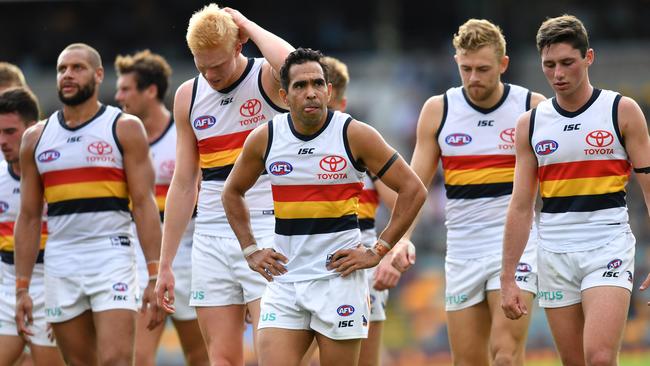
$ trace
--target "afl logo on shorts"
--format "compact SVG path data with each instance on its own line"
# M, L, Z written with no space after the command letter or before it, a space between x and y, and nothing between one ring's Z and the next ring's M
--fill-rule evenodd
M469 144L472 140L472 136L462 133L453 133L455 134L448 135L445 139L445 141L448 145L453 146L461 146Z
M212 116L206 115L198 117L193 121L193 127L198 130L204 130L213 126L216 122L216 118Z
M7 212L9 208L9 204L7 202L1 201L0 202L0 214L3 213Z
M273 162L269 167L269 172L274 175L279 176L283 176L288 174L292 172L293 168L291 164L287 162L281 161L276 161L278 162Z
M60 153L58 151L54 150L47 150L38 155L37 160L40 162L45 163L50 162L56 160L60 157Z
M532 266L529 264L522 262L520 262L517 266L516 271L518 272L522 272L527 273L532 271Z
M112 285L113 289L118 292L124 292L128 290L128 286L127 284L122 282L119 282Z
M355 310L353 306L351 305L342 305L337 308L337 314L340 316L346 317L351 315L353 314Z
M336 155L330 155L321 159L319 164L321 169L328 172L332 172L332 173L341 171L347 167L347 161L343 157Z
M547 155L551 154L557 150L559 146L557 142L553 140L545 140L538 142L535 146L535 152L539 155Z
M613 270L619 268L622 264L623 263L621 259L614 259L607 264L607 269L609 270Z

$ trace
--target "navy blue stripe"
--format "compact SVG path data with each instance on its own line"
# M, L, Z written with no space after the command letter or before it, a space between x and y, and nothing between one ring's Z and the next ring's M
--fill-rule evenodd
M613 127L617 136L618 139L622 146L625 147L625 142L621 133L618 121L618 108L620 101L622 97L619 93L615 98L613 102L612 113Z
M513 182L508 182L506 183L478 184L468 185L449 185L445 184L447 199L471 199L491 197L497 197L512 194Z
M438 140L443 128L444 124L445 124L448 112L448 102L447 93L443 94L443 114L441 119L440 124L435 134L436 140Z
M233 168L234 164L230 164L222 167L208 168L201 168L202 174L202 181L225 181L229 175Z
M358 220L356 215L347 215L337 218L322 218L314 219L310 218L298 219L280 219L276 217L275 232L276 234L288 236L295 235L308 235L330 233L345 231L359 228Z
M267 139L267 144L263 158L263 161L266 163L268 157L271 149L273 138L273 120L270 120L267 124L267 132L268 130Z
M370 218L366 218L364 219L358 219L360 231L361 230L366 230L373 229L375 226L375 220Z
M535 123L536 109L537 108L533 108L531 111L529 123L529 144L531 147L532 149L533 145L532 142L534 130Z
M532 92L529 90L527 93L525 104L525 109L526 111L530 109L531 105L531 102Z
M13 265L15 264L14 259L14 252L12 251L6 251L2 250L4 251L0 251L0 260L1 262L6 264ZM36 261L36 263L44 263L44 250L39 250Z
M286 113L290 111L288 110L287 110L275 104L271 99L266 93L264 90L262 83L262 72L263 68L261 66L258 73L258 87L261 94L263 98L269 106L270 106L276 111L280 113ZM273 68L271 68L269 72L274 73Z
M626 206L625 195L627 194L623 191L597 195L587 195L563 197L542 198L543 203L542 212L547 213L583 212L589 212L611 208L624 207Z
M192 92L191 99L189 107L188 118L188 119L191 125L192 122L192 111L196 97L199 79L199 76L196 76L193 81Z
M48 216L55 216L93 212L116 211L120 211L129 212L129 200L125 198L109 197L102 197L99 198L75 199L52 203L48 203Z

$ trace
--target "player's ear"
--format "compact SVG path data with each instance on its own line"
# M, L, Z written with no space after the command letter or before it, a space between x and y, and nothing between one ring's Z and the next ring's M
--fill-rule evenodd
M287 92L284 88L280 88L279 91L279 95L282 100L284 103L284 104L288 106Z

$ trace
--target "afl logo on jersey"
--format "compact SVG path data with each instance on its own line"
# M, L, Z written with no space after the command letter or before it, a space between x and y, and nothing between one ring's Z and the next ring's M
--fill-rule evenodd
M193 121L193 127L198 130L204 130L213 126L216 122L216 118L212 116L206 115L198 117Z
M97 141L90 143L87 147L87 149L91 154L100 156L112 154L113 150L112 146L108 143L100 140L101 141Z
M278 162L273 162L269 167L269 171L272 175L279 176L283 176L288 174L292 172L293 168L291 164L287 162L281 161L276 161Z
M607 264L607 269L609 270L613 270L619 268L622 264L623 263L621 259L614 259Z
M470 135L462 133L453 133L455 134L448 135L445 139L445 141L448 145L453 146L461 146L469 144L472 140L472 138Z
M557 150L559 146L557 142L553 140L545 140L538 142L535 146L535 152L539 155L547 155L551 154Z
M346 317L351 315L355 312L355 308L351 305L342 305L337 308L337 314L340 316Z
M58 151L54 150L46 150L38 155L37 160L40 162L45 163L50 162L56 160L60 157L60 153Z
M325 157L321 160L319 164L321 168L325 171L334 173L335 172L339 172L347 167L347 161L343 157L336 155L330 155Z
M610 145L614 142L614 138L612 134L608 131L604 130L596 130L587 134L585 138L586 142L590 145L594 147L606 147Z
M7 202L1 201L0 202L0 214L7 212L9 208L9 204Z

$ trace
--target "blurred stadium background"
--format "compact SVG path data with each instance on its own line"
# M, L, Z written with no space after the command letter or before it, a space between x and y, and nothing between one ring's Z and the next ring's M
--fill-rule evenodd
M351 78L348 94L351 115L375 125L408 161L414 145L415 127L421 106L426 99L460 83L453 57L452 37L459 25L469 18L486 18L501 26L506 37L511 66L502 79L551 96L552 92L543 77L534 41L536 30L545 18L570 13L582 19L589 31L597 59L591 69L591 81L597 87L614 89L637 100L648 117L650 110L650 26L650 0L590 1L549 0L542 2L503 0L408 1L382 0L311 2L288 0L270 2L264 1L219 1L220 6L230 6L296 46L310 47L339 58L349 65ZM105 0L68 1L0 0L0 60L14 63L22 68L30 85L38 96L45 116L59 108L55 83L55 64L58 53L70 42L84 42L94 46L102 55L107 74L101 89L101 101L114 105L115 76L112 64L115 56L147 48L166 57L175 70L168 98L170 106L174 90L180 83L196 74L184 37L188 19L194 11L205 5L205 1ZM443 262L445 249L444 210L444 189L438 175L414 239L418 250L418 263L402 279L398 288L391 292L385 336L384 365L449 365L449 349L445 327ZM635 289L624 341L625 365L650 365L650 309L646 306L650 293L641 293ZM637 258L635 288L650 270L650 226L642 195L633 179L629 187L628 201L632 226L637 238ZM559 365L542 311L535 309L529 335L527 365ZM159 355L160 365L181 365L183 357L171 326L165 333ZM259 56L259 51L249 42L244 51L247 56ZM385 222L386 210L380 212L379 222ZM246 358L254 365L251 352Z

